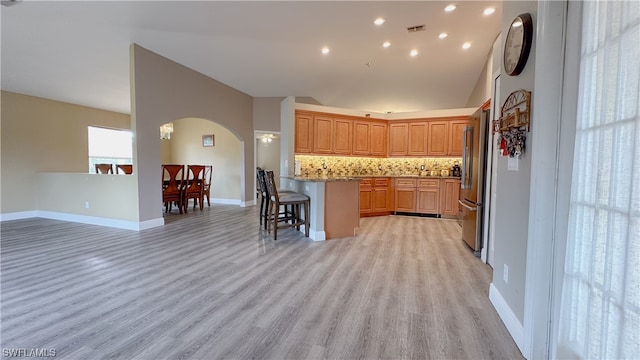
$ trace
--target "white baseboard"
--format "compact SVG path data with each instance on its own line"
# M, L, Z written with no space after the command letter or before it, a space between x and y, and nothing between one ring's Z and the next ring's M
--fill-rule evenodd
M524 327L518 319L493 283L490 283L489 298L494 307L516 344L522 354L524 354Z
M236 205L241 206L241 200L237 199L231 199L217 198L213 198L212 197L211 202L217 204L221 204Z
M152 228L164 225L164 218L158 218L140 222L107 218L64 213L48 211L37 211L17 212L15 213L1 214L0 221L6 221L30 218L42 218L65 221L117 228L138 231Z
M243 207L253 206L256 205L256 200L251 200L249 201L241 202L240 206Z
M317 231L312 228L310 228L309 235L310 238L315 241L325 241L326 239L326 235L325 231ZM301 226L301 231L304 232L304 226Z
M37 211L33 210L34 211L13 212L12 213L0 214L0 222L5 221L17 220L31 218L37 217Z

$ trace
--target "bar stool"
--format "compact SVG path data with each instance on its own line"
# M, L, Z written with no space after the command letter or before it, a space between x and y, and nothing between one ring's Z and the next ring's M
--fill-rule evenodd
M305 237L309 237L309 221L310 199L307 195L292 192L279 194L275 184L273 171L266 171L265 177L266 185L270 195L269 215L267 219L267 229L269 233L273 224L273 230L274 240L277 240L277 232L278 228L291 227L295 227L298 231L301 225L305 225ZM294 211L288 212L280 213L280 206L289 206L293 207ZM300 206L304 205L304 219L301 218ZM284 222L283 226L277 224Z

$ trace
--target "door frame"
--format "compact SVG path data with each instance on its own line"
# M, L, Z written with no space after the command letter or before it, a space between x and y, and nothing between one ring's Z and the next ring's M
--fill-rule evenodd
M493 262L494 256L495 212L493 211L495 204L496 184L497 174L495 173L498 168L494 165L497 160L498 153L496 147L491 120L498 117L500 110L500 105L497 101L500 97L500 80L501 72L499 68L492 76L492 90L491 105L489 123L489 131L487 138L485 181L484 185L485 187L483 203L484 207L483 228L483 239L485 239L481 252L481 260L491 266Z

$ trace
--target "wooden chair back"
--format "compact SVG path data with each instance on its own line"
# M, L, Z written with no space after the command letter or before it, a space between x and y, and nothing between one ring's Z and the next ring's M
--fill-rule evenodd
M200 204L200 209L203 210L204 185L205 166L201 165L187 165L187 185L185 189L184 201L185 211L186 212L187 203L189 199L195 199L199 200Z
M133 169L133 165L127 164L117 164L116 167L116 173L119 174L122 172L122 173L127 175L132 174Z
M182 191L184 187L185 178L184 165L162 165L163 196L163 202L172 201L181 201L182 197Z
M98 164L95 164L95 170L97 174L112 174L114 173L112 164L102 163Z
M275 184L274 175L273 171L270 170L265 172L266 176L265 175L265 179L268 195L269 196L270 196L271 201L277 203L275 204L279 204L279 197L276 185Z

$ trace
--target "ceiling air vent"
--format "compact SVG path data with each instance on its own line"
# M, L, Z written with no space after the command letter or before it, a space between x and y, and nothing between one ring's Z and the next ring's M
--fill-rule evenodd
M16 4L21 0L2 0L0 1L1 5L6 6L11 6Z
M426 30L424 23L423 25L418 25L410 27L407 28L407 32L411 33L415 32L424 31Z

